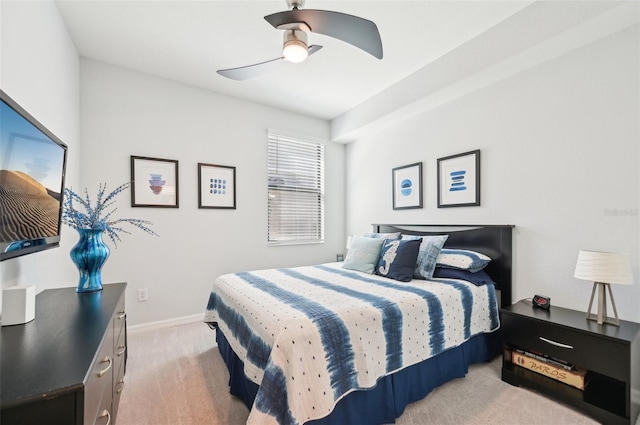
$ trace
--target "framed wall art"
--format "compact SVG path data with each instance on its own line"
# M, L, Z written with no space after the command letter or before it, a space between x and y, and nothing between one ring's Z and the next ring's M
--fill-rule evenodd
M438 200L437 204L438 208L451 207L476 206L480 206L480 150L472 151L437 159L437 171L438 181L437 194Z
M131 156L131 203L132 207L151 207L178 208L179 203L178 190L178 161L174 160L135 156Z
M423 208L422 185L422 162L395 168L392 170L393 202L393 210L419 208Z
M198 208L236 209L236 168L232 166L198 163L198 181L199 185L198 192Z

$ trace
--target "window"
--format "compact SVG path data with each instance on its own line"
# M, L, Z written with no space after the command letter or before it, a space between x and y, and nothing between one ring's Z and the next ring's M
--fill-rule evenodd
M324 239L324 144L294 139L268 132L268 244L273 245L307 243L322 243Z

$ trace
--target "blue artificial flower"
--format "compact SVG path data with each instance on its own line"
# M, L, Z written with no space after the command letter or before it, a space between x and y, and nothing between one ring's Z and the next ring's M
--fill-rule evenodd
M114 208L106 213L105 210L114 204L116 196L131 186L129 181L118 187L105 197L106 184L100 184L95 206L92 206L91 199L86 188L84 199L72 190L67 188L64 189L64 195L62 222L75 229L89 229L105 231L117 248L117 241L120 241L119 233L131 233L120 226L120 223L127 223L136 227L152 235L158 236L155 232L147 227L151 222L146 220L134 219L112 219L111 216L118 208ZM74 201L80 204L83 208L84 212L78 211L74 205Z

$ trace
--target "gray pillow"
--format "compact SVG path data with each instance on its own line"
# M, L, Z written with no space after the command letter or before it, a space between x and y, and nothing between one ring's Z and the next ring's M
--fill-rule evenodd
M382 245L386 239L380 238L373 238L356 235L353 238L345 259L342 265L343 268L372 274L379 259Z

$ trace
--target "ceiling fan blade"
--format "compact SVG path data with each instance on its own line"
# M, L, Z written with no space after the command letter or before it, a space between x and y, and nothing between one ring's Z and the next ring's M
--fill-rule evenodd
M383 55L382 43L378 29L374 22L352 15L331 11L306 9L300 10L295 9L265 16L265 20L278 30L291 24L303 23L307 25L311 32L322 34L338 39L353 45L369 53L378 59L382 59Z
M283 62L283 57L278 58L256 64L241 67L219 70L217 72L218 74L231 79L240 81L260 76L261 75L272 71L280 67Z
M257 77L269 72L274 71L282 67L287 61L282 57L251 65L241 67L218 70L217 73L228 78L239 81ZM311 55L323 48L319 45L312 45L308 47L308 54Z

